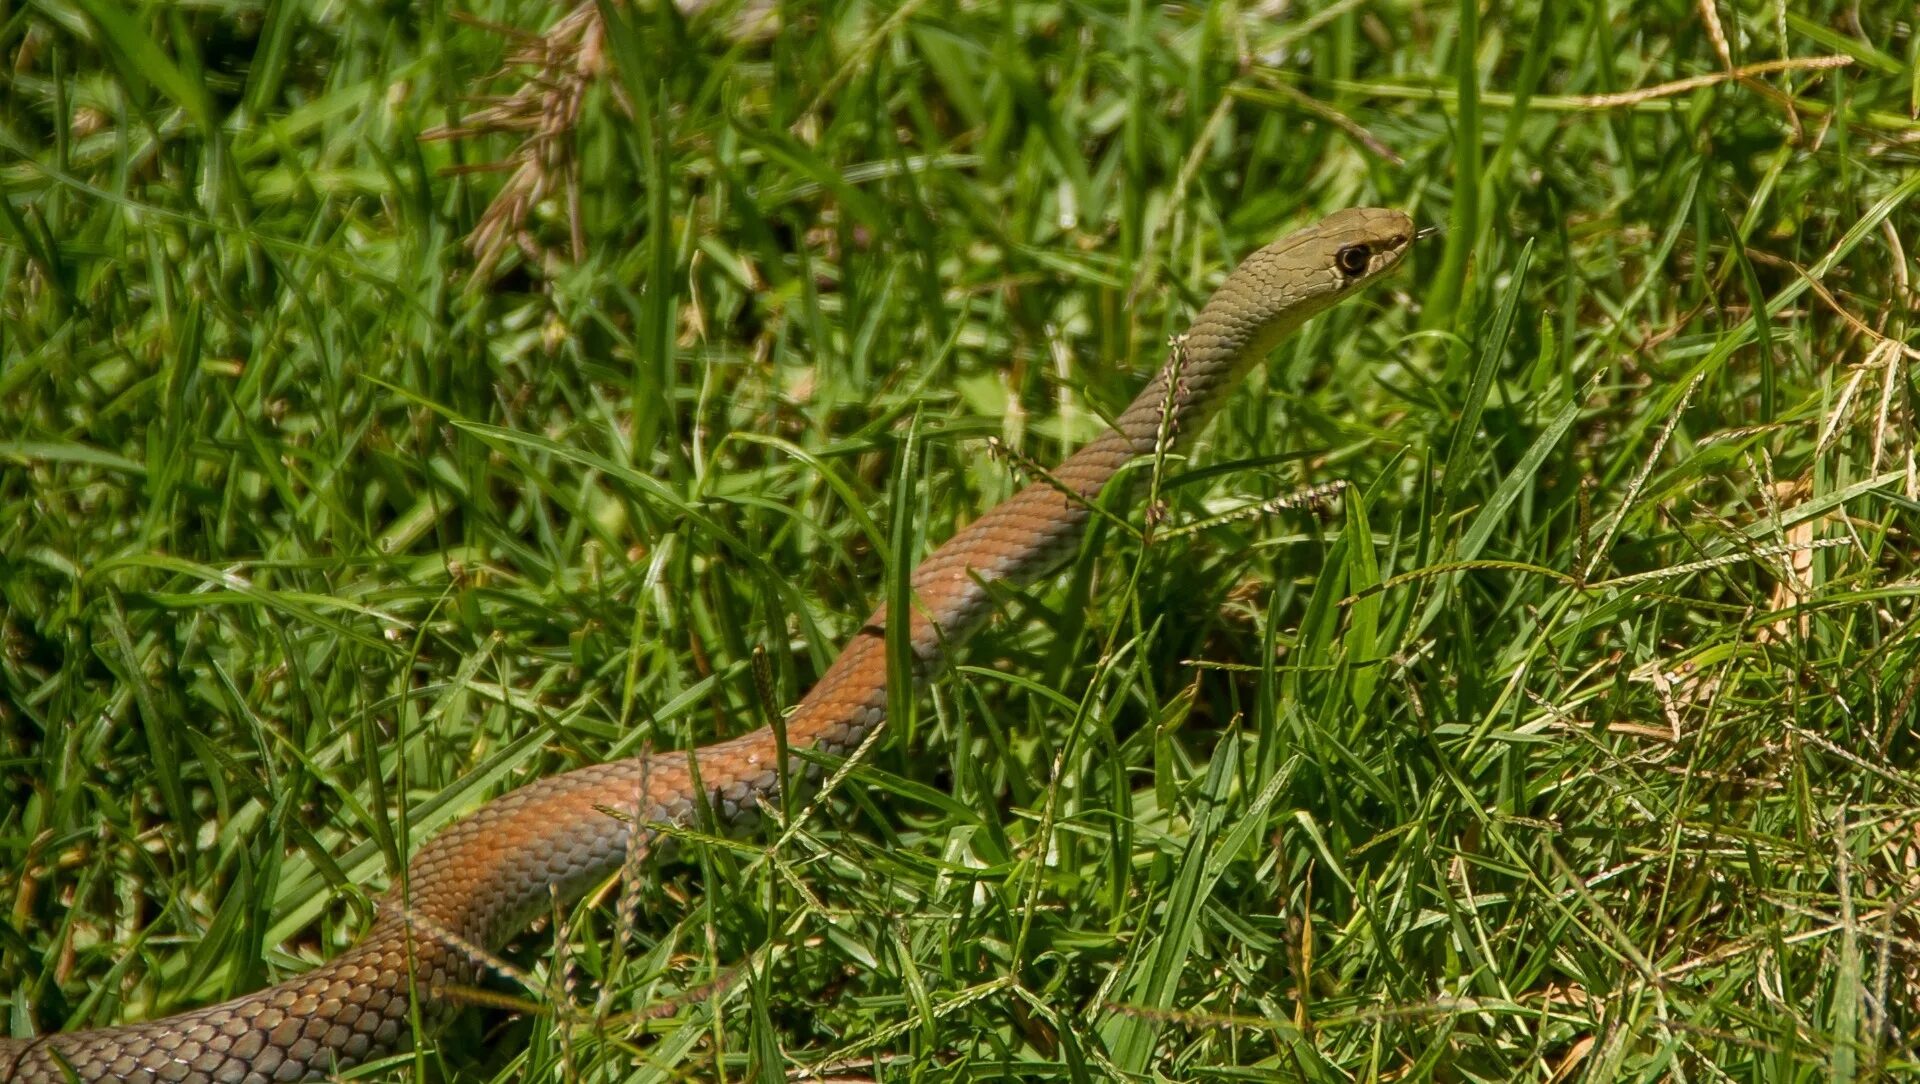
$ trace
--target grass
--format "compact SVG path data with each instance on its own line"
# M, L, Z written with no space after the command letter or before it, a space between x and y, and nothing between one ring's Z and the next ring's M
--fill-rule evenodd
M741 35L731 4L691 17L613 7L597 68L569 81L566 49L542 62L570 98L483 102L531 86L528 66L500 67L559 14L527 0L431 5L46 1L0 9L0 704L0 992L12 1034L139 1019L246 991L340 951L411 847L488 796L576 764L745 732L795 700L911 560L1014 488L989 435L1046 464L1096 433L1239 254L1334 207L1385 203L1445 228L1393 285L1325 317L1284 347L1163 487L1174 527L1319 483L1350 484L1324 508L1241 518L1147 544L1108 529L1064 577L1019 595L826 801L796 807L797 829L702 845L513 947L486 1008L375 1074L463 1080L1873 1080L1914 1073L1920 1024L1920 631L1913 332L1920 38L1897 4L1327 4L1273 13L1230 4L780 5L777 30ZM524 220L488 207L503 189L528 195ZM1785 57L1839 60L1721 76Z

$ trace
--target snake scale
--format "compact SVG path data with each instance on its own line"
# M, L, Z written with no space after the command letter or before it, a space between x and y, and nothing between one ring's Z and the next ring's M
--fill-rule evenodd
M697 816L696 776L716 821L735 821L778 798L777 743L771 727L687 752L664 752L583 768L527 785L480 808L419 849L403 881L380 900L375 921L352 949L304 974L238 999L144 1023L0 1041L0 1084L64 1084L67 1080L260 1084L325 1076L397 1049L410 1039L416 998L424 1018L436 1021L458 1008L454 992L479 978L473 947L492 952L559 896L570 901L649 847L652 823L688 824ZM1168 363L1102 436L956 534L913 571L909 638L921 677L942 663L990 611L989 583L1028 583L1056 568L1079 547L1094 499L1124 465L1166 439L1182 444L1197 434L1252 367L1297 326L1397 266L1417 235L1407 215L1387 209L1347 209L1261 248L1245 260L1207 301ZM844 757L883 720L888 702L884 607L862 626L786 720L788 747Z

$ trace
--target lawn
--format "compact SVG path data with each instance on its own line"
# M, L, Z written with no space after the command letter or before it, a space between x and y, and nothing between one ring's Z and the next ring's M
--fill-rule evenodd
M480 1006L363 1075L431 1080L1847 1081L1920 1073L1920 352L1911 346L1920 268L1920 20L1902 3L1670 0L1641 3L729 3L562 8L540 2L0 2L0 1035L141 1020L253 990L341 952L416 846L488 797L572 767L749 732L792 705L918 556L1105 427L1239 256L1338 207L1380 204L1437 227L1396 279L1312 322L1251 379L1198 446L1043 584L1000 594L996 619L823 794L791 802L744 836L685 838L675 858L562 907L498 956Z

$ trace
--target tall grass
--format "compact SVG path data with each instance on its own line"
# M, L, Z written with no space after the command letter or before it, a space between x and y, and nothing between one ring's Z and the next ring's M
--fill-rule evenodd
M794 702L910 562L1019 484L988 436L1046 464L1097 433L1240 254L1337 206L1391 204L1442 227L1400 279L1289 341L1161 488L1167 515L1146 537L1105 529L1064 576L1022 594L830 795L740 841L700 841L511 950L481 1009L393 1064L432 1079L1862 1080L1914 1072L1920 883L1920 564L1913 333L1920 52L1912 11L1871 4L1007 4L607 6L604 36L510 65L561 13L542 3L181 5L41 0L0 12L0 902L0 996L13 1034L139 1019L248 990L340 950L413 846L490 795L571 766L745 732ZM1318 508L1209 521L1217 514L1335 481L1348 488Z

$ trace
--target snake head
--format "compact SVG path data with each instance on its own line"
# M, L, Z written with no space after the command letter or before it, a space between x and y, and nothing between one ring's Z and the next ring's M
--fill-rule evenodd
M1304 249L1330 264L1339 285L1343 288L1358 286L1390 271L1397 266L1414 241L1429 231L1416 231L1412 219L1401 211L1379 208L1355 208L1336 212L1314 226L1293 235L1288 240L1298 239Z
M1248 256L1209 301L1196 320L1192 338L1209 337L1219 351L1251 363L1306 320L1395 269L1416 240L1424 235L1404 212L1381 208L1354 208L1334 212L1317 223L1284 236Z

